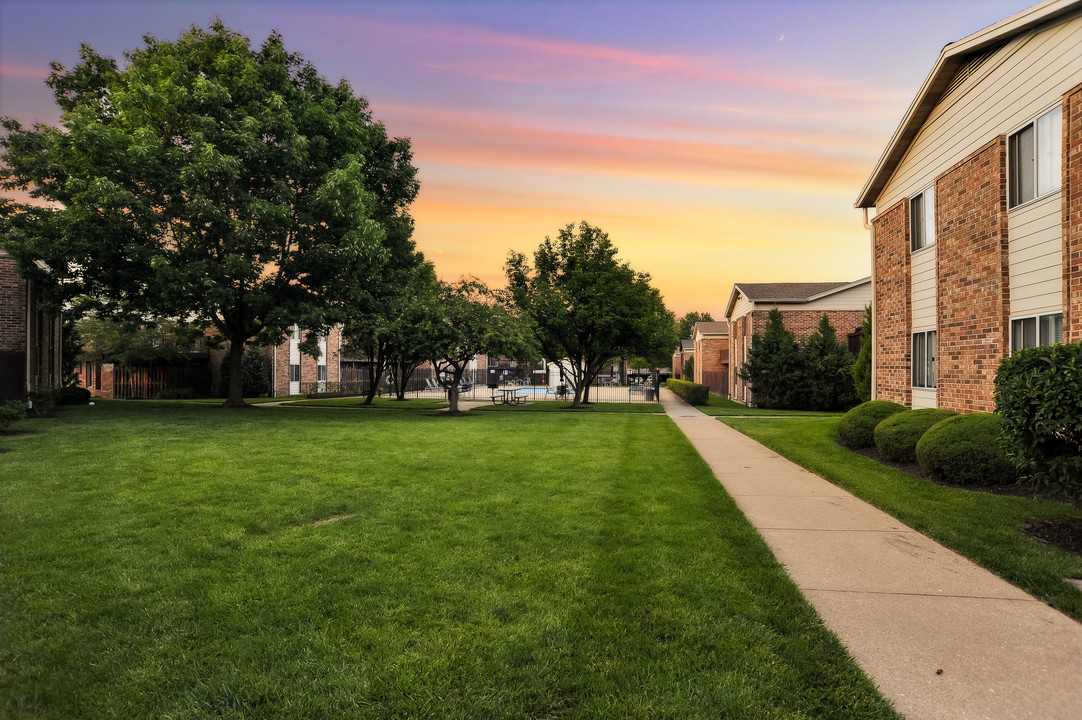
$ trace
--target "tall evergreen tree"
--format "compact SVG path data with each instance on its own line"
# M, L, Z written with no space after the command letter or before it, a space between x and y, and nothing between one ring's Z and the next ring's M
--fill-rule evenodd
M871 400L872 350L873 339L872 334L872 319L871 308L869 304L865 311L861 349L851 369L851 374L856 395L859 402L867 402Z
M739 377L748 383L753 396L753 401L758 407L773 408L784 407L792 402L802 372L799 349L792 332L785 328L783 316L777 307L773 307L769 312L764 334L753 335L747 358L738 371Z
M827 410L851 407L855 402L851 371L855 359L847 348L838 342L835 330L825 312L821 317L817 330L805 340L800 349L802 382L797 383L801 396L796 399L798 405L806 409L817 410Z

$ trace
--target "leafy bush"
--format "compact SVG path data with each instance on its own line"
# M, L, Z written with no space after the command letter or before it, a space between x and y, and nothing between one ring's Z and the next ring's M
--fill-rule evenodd
M866 402L854 408L844 415L839 425L839 434L843 444L853 448L869 448L875 445L873 431L879 423L894 414L907 410L904 406L894 402L878 400Z
M916 458L916 445L925 433L934 425L944 419L957 415L955 411L947 409L919 409L891 415L876 426L873 433L876 447L880 455L885 459L897 462L913 462Z
M27 410L27 405L23 402L13 400L0 404L0 432L6 432L10 430L16 422L26 418Z
M28 411L38 417L43 417L49 413L58 404L60 397L60 391L56 388L42 386L33 389L28 392Z
M666 381L666 386L676 394L692 405L706 405L709 401L709 387L705 385L695 383L683 380L670 379Z
M1023 350L1003 360L998 369L995 381L996 408L1002 422L1007 455L1023 477L1034 484L1038 491L1063 494L1076 499L1082 498L1082 343L1039 347Z
M59 405L84 405L90 403L91 394L90 390L77 386L67 386L60 389L59 394Z
M269 393L271 382L271 360L265 353L253 347L247 347L242 358L242 392L244 397L259 397ZM223 358L220 367L220 381L223 396L227 393L229 384L230 362L230 356L228 352Z
M689 380L694 377L694 356L689 356L685 361L683 367L683 377Z
M962 485L992 485L1005 484L1017 480L1017 475L1005 453L1002 440L1002 423L999 416L991 413L973 413L949 417L937 423L928 430L916 445L916 458L919 464L938 478Z
M196 391L191 388L164 388L156 394L158 399L193 399L197 397Z

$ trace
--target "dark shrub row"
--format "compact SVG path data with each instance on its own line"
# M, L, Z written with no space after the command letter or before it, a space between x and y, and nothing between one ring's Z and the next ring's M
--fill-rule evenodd
M709 401L709 387L704 385L682 380L670 379L666 381L666 387L682 398L691 405L706 405Z

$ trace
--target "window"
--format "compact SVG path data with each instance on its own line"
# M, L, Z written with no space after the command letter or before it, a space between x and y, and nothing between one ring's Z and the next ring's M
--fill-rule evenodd
M291 382L299 382L301 378L301 368L300 364L291 364L289 367L289 378Z
M295 325L291 327L290 335L290 339L300 341L300 331L299 326Z
M1039 316L1013 319L1011 325L1011 349L1012 353L1022 349L1057 344L1062 342L1062 326L1063 318L1062 313L1053 313Z
M317 366L317 381L322 382L327 381L327 365L321 364Z
M912 384L914 388L936 388L936 331L926 331L913 334L912 375Z
M910 200L910 225L911 247L913 252L935 244L935 212L934 185Z
M1011 135L1008 142L1009 179L1009 208L1015 207L1058 190L1061 184L1062 107L1056 107Z

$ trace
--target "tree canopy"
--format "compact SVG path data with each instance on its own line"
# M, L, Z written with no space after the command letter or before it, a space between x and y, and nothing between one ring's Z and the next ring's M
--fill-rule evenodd
M485 284L475 278L467 277L452 283L440 282L436 294L436 303L428 325L430 356L441 384L448 392L449 406L448 414L459 415L458 399L464 373L471 360L480 354L499 355L525 361L536 357L536 347L523 320L513 314Z
M691 311L680 318L676 323L676 331L679 339L691 339L694 325L699 322L712 322L714 317L708 312Z
M5 117L0 149L2 187L28 191L40 207L8 204L4 207L4 245L30 274L37 259L52 266L60 299L96 308L99 314L167 316L214 327L230 344L233 359L228 405L241 405L240 362L246 342L278 342L294 322L315 331L341 319L345 309L361 302L398 246L408 245L413 226L407 210L419 189L408 140L390 138L345 80L332 86L301 56L286 51L281 35L273 33L255 50L246 37L216 21L207 29L193 27L174 42L145 37L143 46L125 53L125 67L83 45L80 64L69 70L56 63L47 81L62 112L59 128L38 124L30 130Z
M541 350L547 359L566 362L575 390L574 407L588 400L588 388L604 364L612 358L636 355L651 358L670 355L677 342L673 315L666 308L659 292L650 285L650 275L633 271L628 263L619 260L608 234L584 221L579 226L569 225L560 230L555 240L548 236L534 253L532 266L523 253L511 252L505 266L513 302L532 324Z

